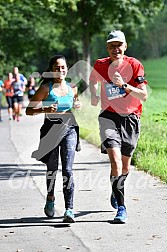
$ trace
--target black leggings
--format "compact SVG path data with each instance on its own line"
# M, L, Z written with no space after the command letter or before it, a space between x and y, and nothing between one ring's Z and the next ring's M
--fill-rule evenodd
M53 150L48 162L46 163L47 167L46 182L47 180L47 191L48 195L52 196L54 195L54 191L56 176L58 168L59 158L59 152L60 150L60 154L62 166L63 186L63 191L65 203L65 208L68 209L68 208L73 209L73 205L74 185L73 174L72 169L75 155L75 151L77 142L77 135L76 131L74 127L71 127L64 138L61 141L57 147Z

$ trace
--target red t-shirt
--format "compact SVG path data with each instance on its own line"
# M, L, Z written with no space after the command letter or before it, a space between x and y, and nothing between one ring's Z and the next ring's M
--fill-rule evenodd
M120 66L115 66L111 61L110 57L99 59L95 62L94 68L91 73L90 78L90 84L100 82L101 84L101 109L106 110L120 114L127 115L132 113L136 114L140 116L142 112L142 104L140 100L127 93L122 89L112 83L112 77L115 72L118 72L122 77L125 83L127 83L132 86L136 88L139 84L137 80L138 77L144 77L144 68L142 64L136 58L130 57L124 55L123 61ZM142 83L147 84L146 79Z
M4 87L6 91L5 92L5 96L9 96L12 97L13 95L13 89L11 85L12 81L8 80L5 80L4 83Z

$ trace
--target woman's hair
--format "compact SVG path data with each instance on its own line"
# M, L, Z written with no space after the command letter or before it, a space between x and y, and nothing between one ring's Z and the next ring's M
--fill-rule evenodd
M52 72L52 68L55 63L58 59L63 59L66 63L66 58L62 55L54 55L49 61L49 67L45 70L45 74L46 73ZM41 85L47 83L51 81L53 81L54 78L49 76L49 74L47 78L47 73L44 77L43 75L39 81L40 86Z

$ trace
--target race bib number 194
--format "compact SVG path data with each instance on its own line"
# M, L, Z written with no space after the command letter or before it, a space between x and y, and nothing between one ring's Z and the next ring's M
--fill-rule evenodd
M105 84L106 94L108 98L108 100L110 100L122 97L126 95L126 94L125 90L122 89L115 85L111 82L112 83L109 83Z

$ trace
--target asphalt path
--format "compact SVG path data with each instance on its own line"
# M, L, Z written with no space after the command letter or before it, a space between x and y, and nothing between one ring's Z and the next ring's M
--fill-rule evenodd
M56 214L54 218L50 219L46 217L43 211L46 194L45 175L46 169L45 165L31 158L31 153L37 149L39 141L39 130L43 121L43 115L33 116L34 117L26 116L24 110L20 122L12 121L8 120L7 109L2 110L3 121L0 125L0 186L1 190L0 205L0 252L57 252L66 251L119 252L117 251L127 252L131 251L136 252L167 252L167 185L161 182L157 179L141 171L137 171L132 165L130 174L127 179L125 188L126 196L126 204L128 215L128 220L126 224L113 224L112 221L115 216L116 212L111 206L109 200L111 192L111 188L109 179L110 165L107 155L101 154L99 149L83 140L81 140L82 151L76 153L74 165L75 194L74 201L74 209L77 222L68 226L64 226L62 221L64 210L64 205L62 187L61 164L58 171L55 190L56 204Z

